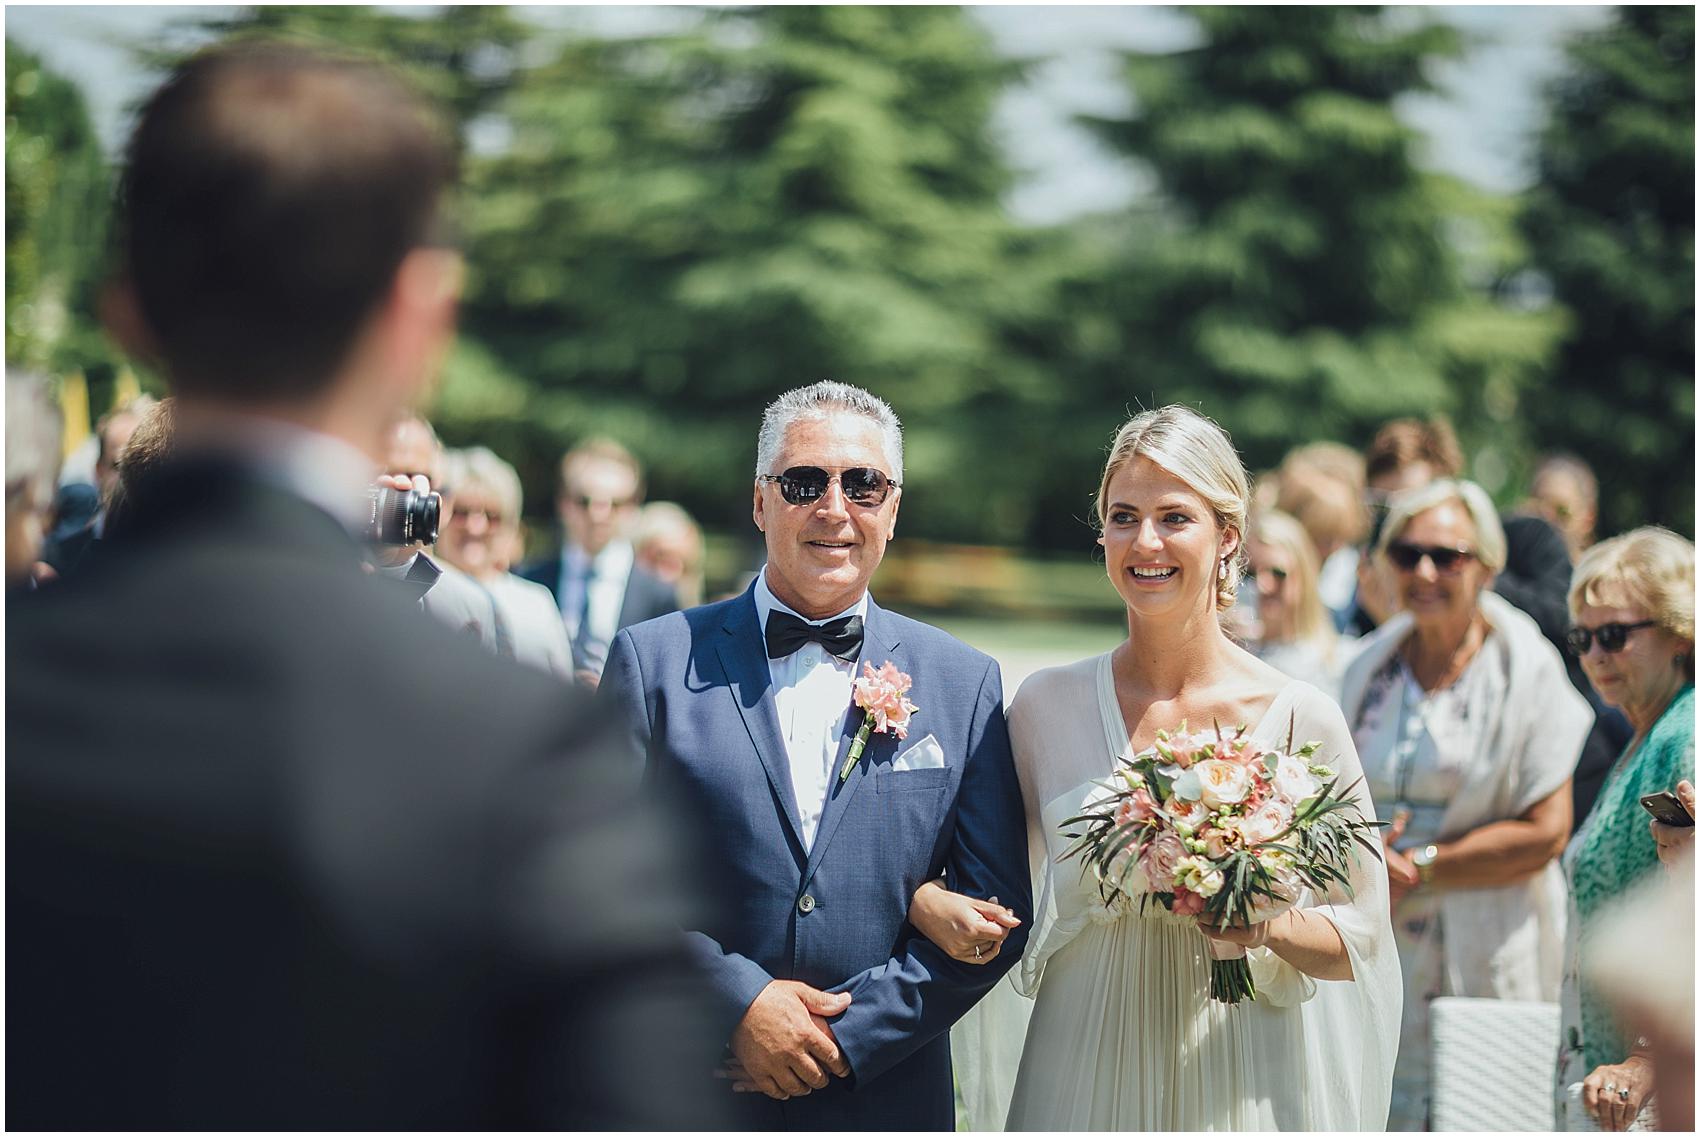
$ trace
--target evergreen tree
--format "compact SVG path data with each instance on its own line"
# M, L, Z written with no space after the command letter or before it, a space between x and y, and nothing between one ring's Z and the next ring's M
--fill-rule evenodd
M754 427L762 404L787 387L825 377L858 383L892 399L909 426L908 481L945 490L912 494L905 520L939 535L1019 537L1029 492L1006 466L977 476L973 495L956 490L965 459L984 464L975 408L1034 376L1004 361L1003 338L1037 301L1009 263L1018 236L999 204L1009 179L989 129L993 102L1016 72L960 10L946 8L791 7L716 11L688 33L628 40L571 40L552 64L526 71L506 105L512 146L476 172L471 246L475 268L466 321L510 370L537 386L532 422L554 448L590 430L609 430L633 443L652 467L652 490L740 528L749 508L739 492L750 478Z
M1549 279L1556 298L1571 315L1570 329L1542 398L1528 407L1537 437L1545 448L1572 450L1591 463L1601 480L1600 532L1605 534L1652 522L1694 534L1694 10L1690 7L1625 7L1608 29L1578 36L1568 48L1569 70L1550 87L1550 113L1539 143L1540 184L1529 195L1523 221L1537 269Z
M1167 54L1127 53L1126 75L1137 104L1129 117L1085 120L1113 150L1148 167L1159 187L1156 201L1144 203L1097 302L1120 322L1112 356L1084 375L1083 395L1109 410L1177 401L1198 405L1228 427L1252 468L1272 467L1293 444L1324 437L1360 444L1384 419L1403 414L1450 411L1470 449L1505 447L1512 440L1518 398L1548 354L1547 321L1494 306L1480 282L1467 281L1455 235L1461 223L1492 224L1492 215L1457 216L1452 209L1469 200L1453 182L1421 171L1412 159L1417 136L1393 112L1399 96L1429 90L1428 69L1462 50L1457 31L1398 12L1363 7L1231 8L1187 8L1201 35L1197 46Z

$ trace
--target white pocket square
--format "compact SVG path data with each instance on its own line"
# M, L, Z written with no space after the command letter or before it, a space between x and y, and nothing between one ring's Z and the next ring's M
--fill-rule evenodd
M894 773L908 771L943 768L946 763L942 746L931 733L896 756L891 765L891 769Z

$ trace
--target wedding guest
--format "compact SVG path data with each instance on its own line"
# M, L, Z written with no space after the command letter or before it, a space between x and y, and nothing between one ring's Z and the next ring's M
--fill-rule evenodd
M81 527L62 534L56 534L44 550L44 558L61 577L78 571L84 557L104 535L110 500L118 482L116 462L143 417L156 402L154 398L144 394L108 411L96 424L94 434L99 442L94 473L99 506Z
M649 502L639 511L632 536L637 563L665 582L677 588L681 607L693 607L703 602L704 588L703 562L704 544L701 529L683 507L671 502Z
M1650 875L1599 913L1588 948L1588 964L1583 980L1591 981L1650 1061L1655 1094L1651 1128L1669 1132L1694 1132L1695 1010L1695 864L1691 848L1667 874ZM1608 1104L1622 1093L1608 1093L1598 1070L1583 1085ZM1626 1102L1612 1108L1614 1126L1630 1113Z
M380 575L395 582L432 618L465 635L491 653L500 653L503 645L498 642L496 610L489 594L452 565L440 563L426 551L425 542L406 546L377 545L368 553ZM389 431L383 469L399 486L406 483L426 492L441 481L443 447L433 427L419 415L410 412L400 417ZM439 533L452 522L452 503L445 498L439 515Z
M1538 516L1500 516L1506 550L1504 564L1493 580L1493 590L1533 618L1564 661L1569 682L1590 704L1596 718L1574 772L1572 786L1572 824L1578 826L1590 810L1606 771L1629 738L1631 728L1620 712L1606 704L1592 688L1577 661L1564 650L1569 623L1566 601L1571 569L1568 550L1559 531ZM1384 510L1388 494L1425 484L1439 477L1459 477L1464 458L1448 420L1438 416L1426 420L1402 419L1384 424L1366 454L1370 500ZM1378 580L1384 573L1384 563L1373 558L1360 568L1360 602L1366 611L1388 603L1394 593L1378 594ZM1356 625L1368 631L1365 620Z
M1522 506L1523 510L1545 519L1563 534L1573 560L1579 557L1595 540L1594 529L1597 521L1598 483L1593 470L1581 459L1571 454L1559 453L1545 456L1537 465L1530 484L1530 492Z
M1252 517L1247 538L1248 567L1256 590L1261 634L1253 653L1288 676L1304 680L1337 699L1346 654L1317 590L1317 559L1307 532L1295 518L1275 510Z
M1571 1082L1583 1081L1585 1105L1603 1129L1622 1131L1635 1118L1653 1090L1652 1068L1646 1045L1623 1036L1606 1001L1590 981L1589 932L1608 902L1657 870L1659 851L1640 802L1641 796L1668 790L1694 777L1694 550L1691 542L1661 528L1641 528L1591 547L1578 565L1569 598L1574 625L1568 641L1594 686L1608 702L1624 711L1636 732L1605 781L1595 807L1566 850L1563 863L1570 882L1571 913L1563 999L1564 1019L1556 1088L1561 1096Z
M488 593L495 607L495 629L502 651L518 661L571 681L573 674L570 646L553 599L545 587L507 572L523 502L520 480L515 469L485 447L446 451L442 465L445 511L450 517L441 534L437 550L450 563Z
M1563 662L1532 619L1490 588L1505 559L1505 537L1489 496L1471 481L1440 480L1392 496L1376 553L1397 580L1400 611L1364 640L1344 679L1342 700L1386 834L1386 856L1405 997L1389 1129L1426 1128L1428 1104L1428 1003L1438 995L1553 1001L1558 998L1565 912L1564 883L1557 862L1571 828L1570 776L1593 719L1587 703L1563 677Z
M519 569L520 576L545 586L555 598L572 647L576 679L592 689L599 682L611 641L620 629L679 609L677 591L637 564L628 533L643 494L642 467L627 449L609 438L584 441L561 457L557 511L564 537L558 552Z
M1278 474L1278 490L1272 507L1295 517L1310 537L1319 559L1318 591L1337 630L1345 630L1356 586L1359 545L1365 538L1368 518L1364 502L1366 487L1364 457L1342 443L1318 442L1296 448L1284 458Z
M5 575L7 591L32 585L40 556L47 516L54 500L54 488L59 469L62 422L60 412L47 393L43 379L10 369L6 371L5 516Z
M713 1101L672 1080L673 1070L714 1060L677 927L695 918L697 887L673 849L682 818L658 815L638 797L602 716L557 682L481 652L362 569L362 505L396 416L425 392L451 339L462 264L440 235L454 164L452 134L400 79L372 65L297 46L252 40L207 49L180 63L141 108L125 156L116 243L121 265L105 314L125 349L158 365L175 396L175 441L125 539L82 573L7 607L6 682L7 1125L28 1130L668 1129L723 1126Z

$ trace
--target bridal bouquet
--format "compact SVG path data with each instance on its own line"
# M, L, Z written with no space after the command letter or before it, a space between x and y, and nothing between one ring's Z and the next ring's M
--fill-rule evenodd
M1293 750L1290 728L1286 750L1267 749L1247 735L1246 729L1188 732L1184 720L1176 733L1159 731L1154 747L1118 761L1116 771L1087 800L1084 812L1063 822L1064 835L1074 840L1063 859L1077 856L1096 877L1106 904L1157 901L1174 913L1207 917L1218 926L1250 926L1293 906L1306 885L1320 895L1337 883L1351 895L1350 872L1360 846L1379 856L1379 842L1367 836L1381 823L1364 819L1331 768L1316 761L1317 741ZM1257 995L1243 947L1212 940L1211 998L1230 1004Z

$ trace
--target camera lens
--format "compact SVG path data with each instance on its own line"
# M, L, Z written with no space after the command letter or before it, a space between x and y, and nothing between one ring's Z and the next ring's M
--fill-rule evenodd
M441 513L441 496L434 492L421 495L412 490L397 490L385 487L370 487L368 491L369 515L367 539L376 544L394 546L407 546L417 543L434 544L437 538Z

